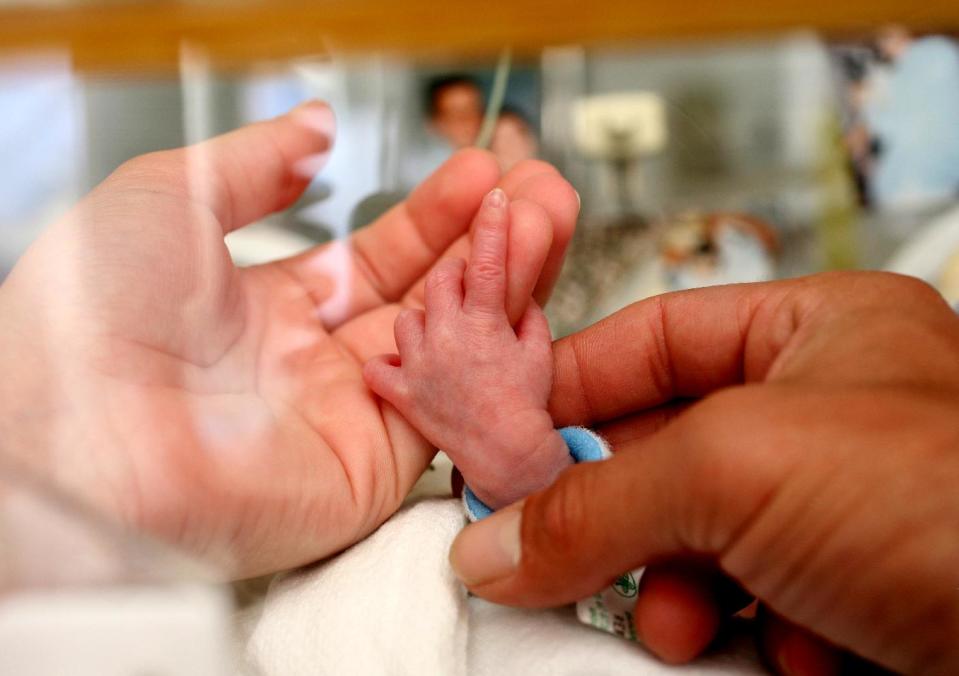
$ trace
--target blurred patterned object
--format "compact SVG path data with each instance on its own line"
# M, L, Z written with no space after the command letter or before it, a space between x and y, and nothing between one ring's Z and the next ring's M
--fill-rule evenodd
M547 310L555 338L568 335L637 300L668 291L718 284L768 280L774 277L779 240L773 227L761 219L746 214L721 212L703 213L687 212L649 226L638 218L622 219L609 223L585 223L578 230L569 251L566 267Z

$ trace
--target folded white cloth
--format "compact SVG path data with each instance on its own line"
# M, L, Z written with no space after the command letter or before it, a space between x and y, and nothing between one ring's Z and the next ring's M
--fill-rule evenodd
M276 579L268 591L261 615L247 643L247 658L266 676L292 676L301 674L358 675L373 674L466 676L468 614L465 591L453 575L448 562L448 546L466 522L458 500L426 500L400 511L371 536L330 560Z
M689 674L762 674L749 645L679 668L662 665L639 646L580 624L572 608L543 611L526 611L496 606L468 596L450 571L447 555L452 540L466 522L460 501L450 498L425 500L401 510L370 537L332 559L275 579L267 594L259 620L255 622L246 645L247 660L265 676L331 675L508 676L515 674L604 675L671 674L679 670Z

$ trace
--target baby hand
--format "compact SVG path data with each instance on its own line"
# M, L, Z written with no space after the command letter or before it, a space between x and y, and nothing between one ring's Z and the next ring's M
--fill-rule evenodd
M505 193L498 189L488 194L474 219L474 232L469 264L450 259L440 262L425 280L425 311L407 309L397 317L394 329L399 355L380 356L365 364L364 375L369 388L398 409L430 442L448 453L477 497L495 510L549 485L571 461L566 445L554 428L546 407L552 383L551 335L543 312L532 300L514 330L506 314L509 207Z

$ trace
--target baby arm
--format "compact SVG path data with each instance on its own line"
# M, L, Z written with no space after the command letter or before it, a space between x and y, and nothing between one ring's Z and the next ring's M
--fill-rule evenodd
M566 444L554 427L546 406L552 383L551 335L543 311L532 300L514 330L506 315L509 208L505 194L496 189L486 197L474 220L472 249L468 265L461 260L444 260L427 276L425 291L425 311L405 310L396 318L395 335L399 355L388 355L367 362L364 373L368 386L391 404L431 442L448 453L477 497L495 510L549 485L572 461Z

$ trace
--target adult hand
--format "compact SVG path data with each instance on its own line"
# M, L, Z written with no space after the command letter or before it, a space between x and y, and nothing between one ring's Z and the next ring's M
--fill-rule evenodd
M719 570L763 602L762 646L772 666L785 674L836 672L846 651L907 673L958 673L959 665L959 319L933 290L917 280L879 273L845 273L765 284L731 286L671 294L636 304L555 345L556 380L551 405L557 424L612 422L604 430L618 451L612 460L572 467L549 489L464 530L450 553L455 569L474 593L494 601L525 606L555 605L587 597L622 572L647 564L634 617L639 637L653 652L674 663L691 659L714 638L723 615L722 601L709 581Z
M579 207L575 192L549 165L529 161L501 178L493 155L471 150L459 152L402 203L348 241L329 244L290 259L247 269L236 269L222 240L227 233L290 204L303 190L330 148L334 120L327 106L312 102L274 120L257 124L192 147L142 156L123 165L28 251L0 290L0 437L3 451L126 522L227 565L232 575L251 575L316 560L363 537L394 512L435 451L387 404L375 397L362 381L361 368L367 357L394 350L393 322L401 308L422 306L422 278L440 256L468 254L468 226L484 195L498 184L511 199L511 270L509 297L512 317L519 317L531 294L544 303L557 276Z

